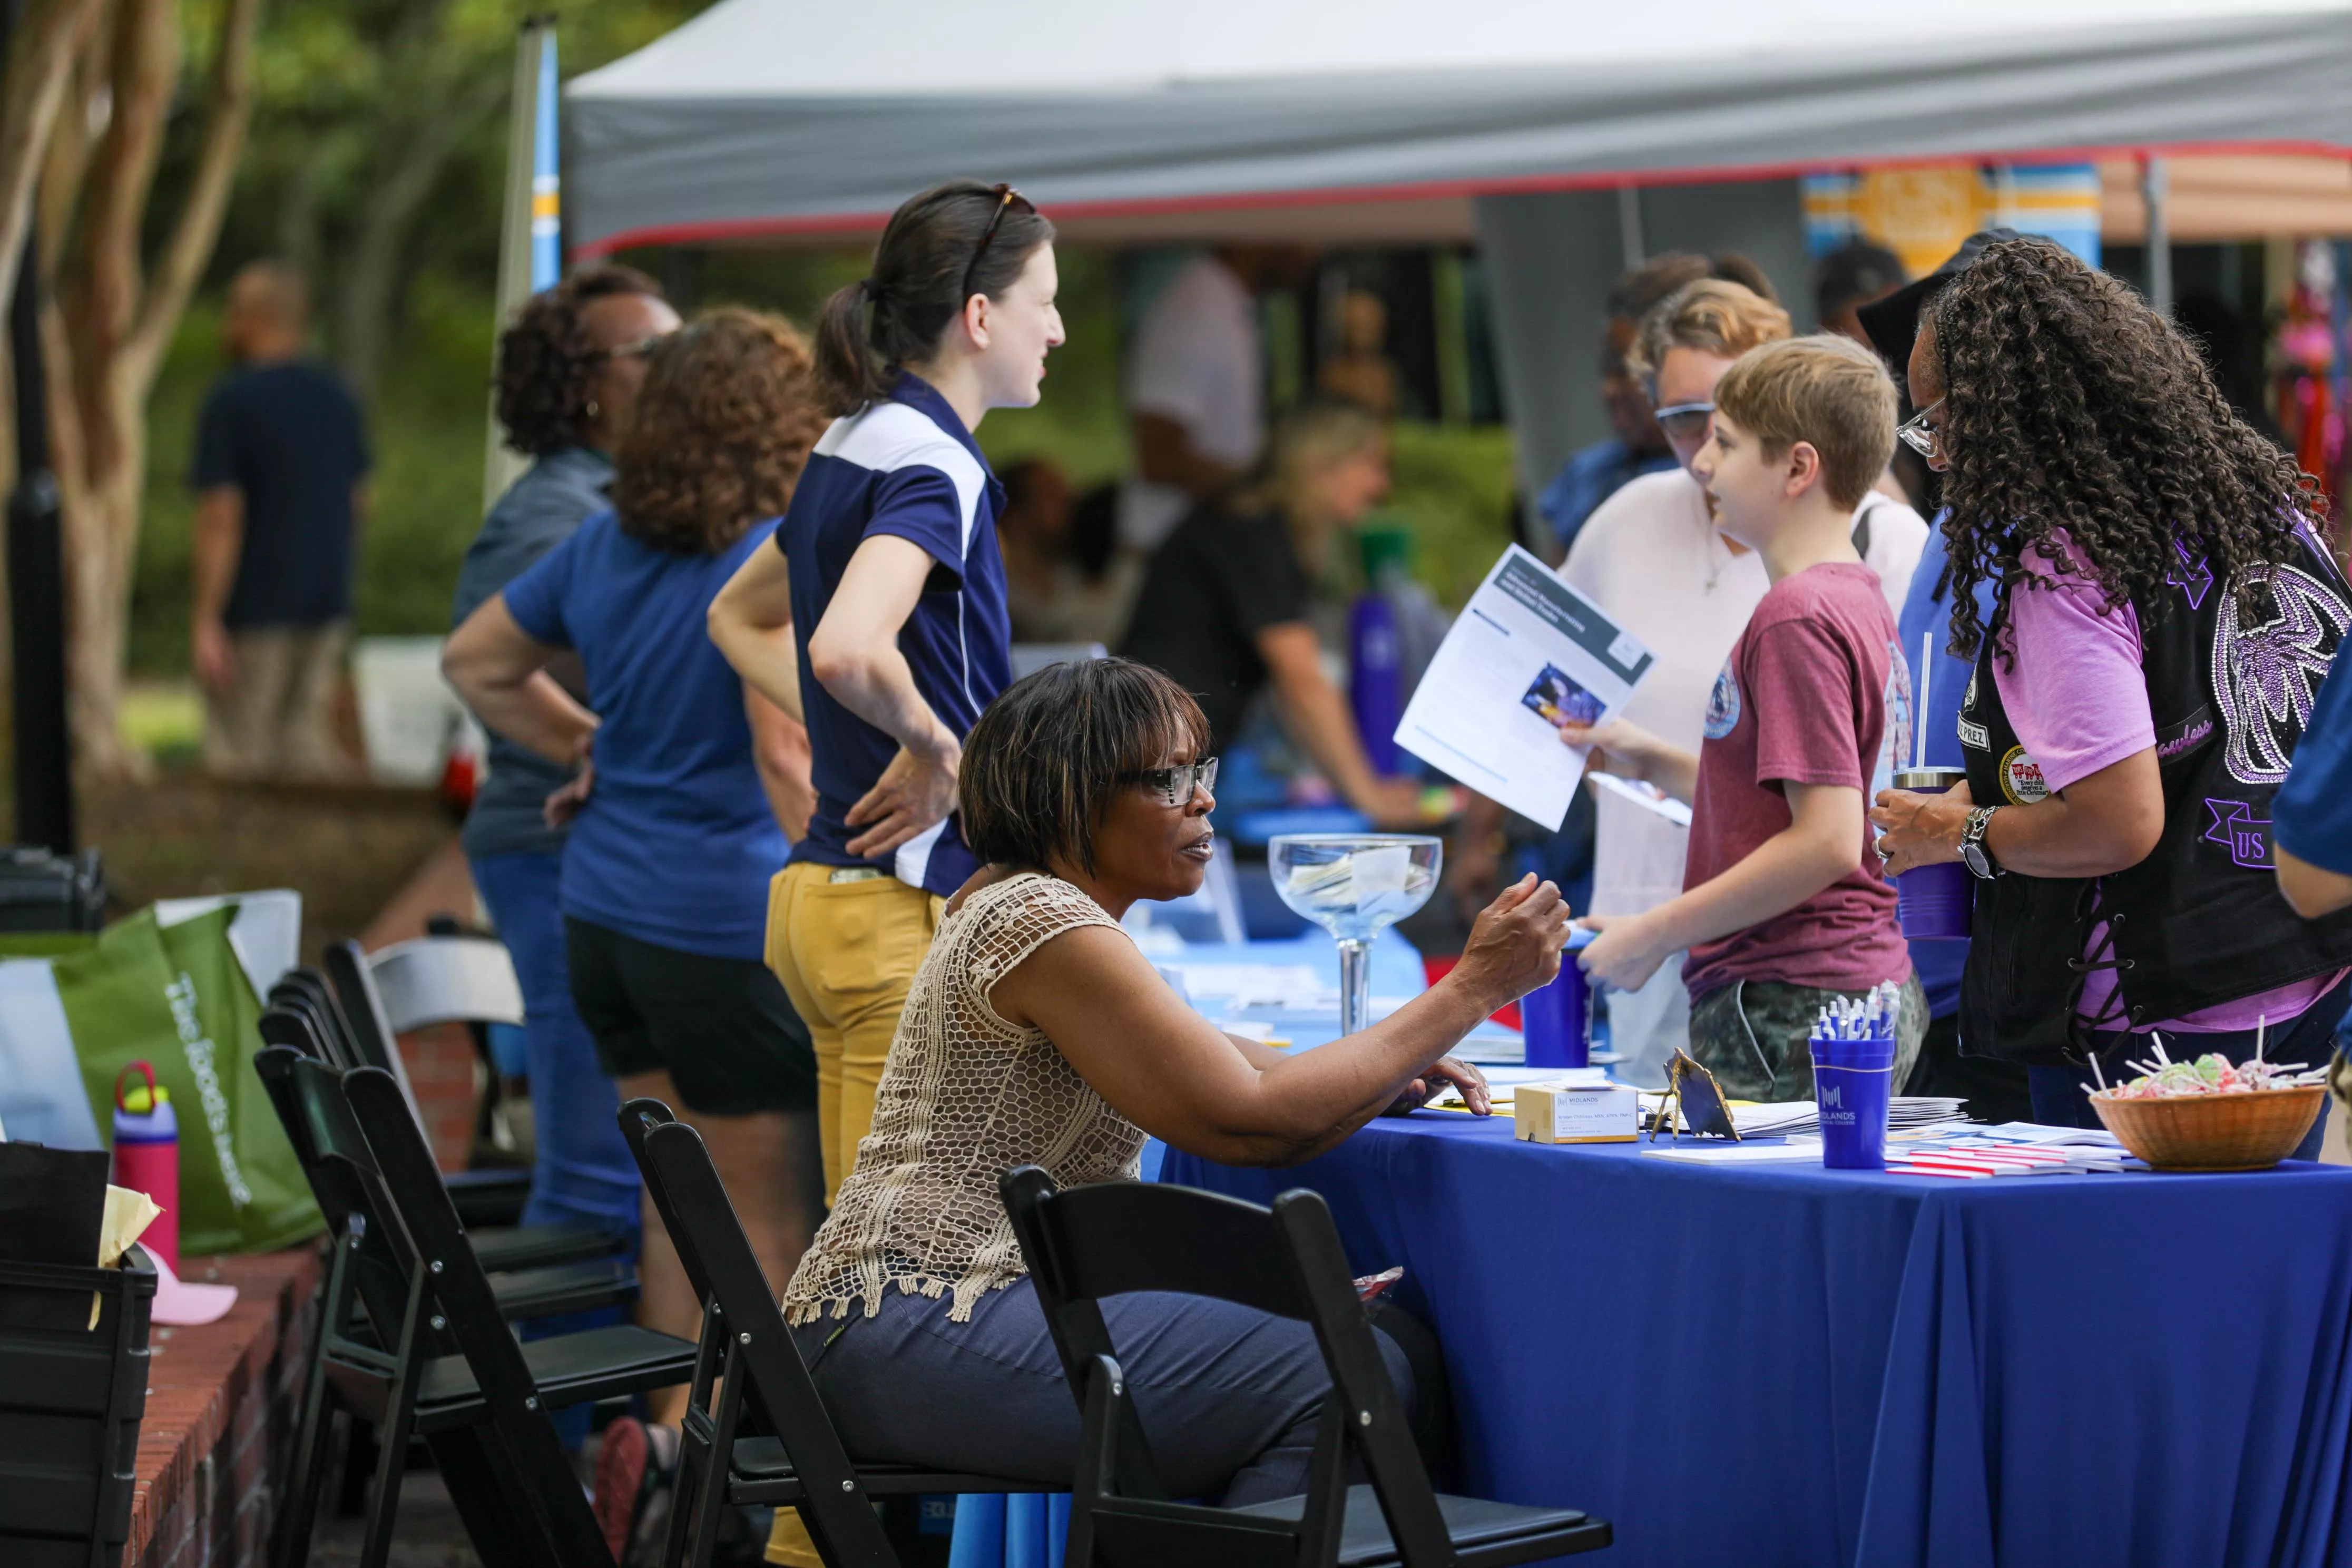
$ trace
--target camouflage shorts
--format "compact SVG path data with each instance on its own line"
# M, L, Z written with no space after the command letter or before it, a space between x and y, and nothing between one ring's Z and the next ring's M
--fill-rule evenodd
M1692 1056L1713 1074L1727 1097L1767 1102L1810 1100L1814 1095L1809 1037L1819 1011L1833 1000L1867 994L1774 982L1743 981L1711 992L1692 1003L1689 1031ZM1915 974L1903 984L1893 1083L1905 1084L1917 1058L1929 1018L1923 989Z

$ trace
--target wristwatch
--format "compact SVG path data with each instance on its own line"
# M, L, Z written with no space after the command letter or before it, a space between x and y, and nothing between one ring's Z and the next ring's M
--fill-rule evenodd
M1990 818L2000 807L1997 805L1977 806L1968 813L1958 847L1960 856L1969 871L1978 879L1989 880L2002 874L2002 869L1993 859L1984 839Z

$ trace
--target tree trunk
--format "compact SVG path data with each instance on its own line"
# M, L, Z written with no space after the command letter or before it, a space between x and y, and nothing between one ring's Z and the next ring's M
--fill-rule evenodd
M31 0L11 34L5 74L0 76L0 306L12 298L28 217L49 142L79 49L104 0Z
M352 246L342 285L339 314L340 369L362 403L372 405L381 374L383 352L406 280L404 263L409 234L449 159L467 134L497 108L505 93L509 70L501 68L462 82L443 82L408 123L387 125L381 144L397 148L392 162L374 180L363 223Z
M67 541L69 674L79 761L92 777L143 773L147 761L121 733L120 721L131 575L142 511L147 446L146 405L162 357L218 235L250 108L250 67L260 0L221 0L220 44L208 81L200 146L186 199L149 273L140 245L166 121L180 80L181 49L177 0L120 0L106 78L111 117L88 159L73 239L58 268L70 285L45 321L51 353L53 400ZM69 193L58 193L59 211L73 205Z

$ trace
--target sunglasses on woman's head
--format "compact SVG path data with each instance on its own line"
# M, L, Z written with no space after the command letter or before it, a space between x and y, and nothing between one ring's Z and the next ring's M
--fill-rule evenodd
M1137 771L1119 774L1119 781L1137 784L1165 806L1177 807L1189 805L1197 792L1204 791L1213 794L1220 760L1213 756L1198 762L1168 767Z
M1008 184L1000 184L993 188L995 205L989 221L963 276L960 300L969 300L972 291L972 279L978 266L987 251L1006 213L1011 210L1018 210L1025 214L1034 214L1035 206Z
M651 335L604 350L603 356L608 359L638 358L649 358L672 333L665 332Z
M1655 410L1654 416L1663 431L1674 441L1696 444L1704 440L1710 430L1716 405L1711 402L1692 402L1669 405Z

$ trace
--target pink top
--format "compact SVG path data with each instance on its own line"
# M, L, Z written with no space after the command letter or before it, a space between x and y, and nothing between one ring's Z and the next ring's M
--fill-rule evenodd
M2011 592L2009 612L2016 655L2012 668L1992 659L1996 686L2012 727L2046 789L2054 793L2156 744L2155 730L2142 668L2142 639L2135 606L2127 601L2110 612L2095 582L2053 574L2038 556L2028 554L2036 574ZM2343 978L2341 971L2198 1011L2179 1018L2137 1026L2134 1032L2220 1033L2252 1029L2262 1018L2275 1026L2298 1016ZM2075 1014L2095 1026L2113 1030L2124 1023L2113 969L2096 969L2087 978ZM2084 559L2062 529L2050 536L2078 566ZM2085 953L2096 953L2105 938L2106 924L2101 921L2091 931Z
M1773 584L1756 606L1720 674L1709 702L1699 758L1684 886L1694 889L1729 869L1792 824L1784 783L1853 787L1867 804L1911 747L1911 702L1895 624L1874 572L1855 563L1816 565ZM1785 912L1716 942L1694 944L1685 966L1685 983L1694 998L1747 978L1857 993L1908 974L1911 963L1895 917L1895 895L1876 856L1864 851L1871 829L1864 823L1851 868L1830 886Z

